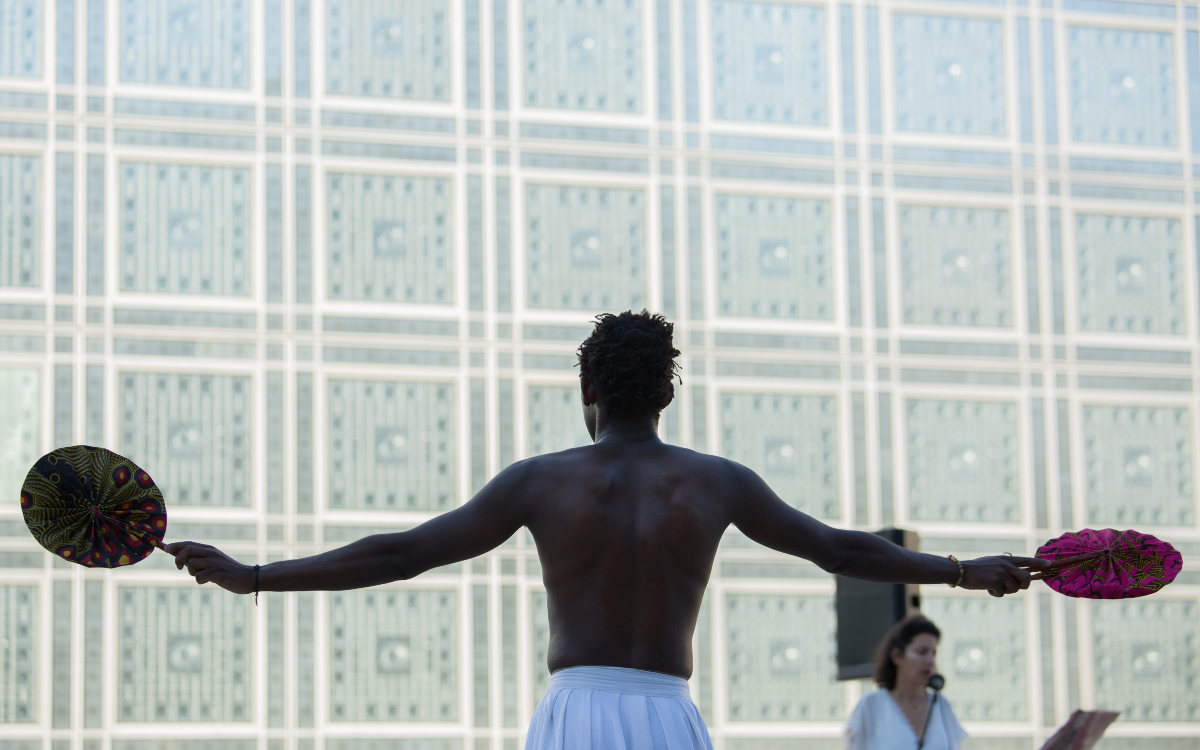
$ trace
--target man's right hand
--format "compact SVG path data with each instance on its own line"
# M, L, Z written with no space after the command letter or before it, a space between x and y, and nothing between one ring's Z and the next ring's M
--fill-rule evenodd
M1032 579L1031 572L1052 567L1051 561L1037 558L1017 557L1006 555L997 555L962 561L963 571L961 587L974 590L986 590L993 596L1000 597L1028 588Z
M211 582L235 594L252 594L254 584L253 573L254 568L240 563L218 549L209 545L187 541L165 544L161 549L174 556L177 568L182 569L186 566L188 571L199 585Z

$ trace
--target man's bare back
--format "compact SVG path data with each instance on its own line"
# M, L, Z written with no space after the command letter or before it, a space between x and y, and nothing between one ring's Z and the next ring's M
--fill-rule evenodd
M526 523L536 542L547 592L551 635L548 660L550 670L579 665L602 665L635 668L689 677L692 671L691 638L719 542L729 522L728 479L722 472L724 461L666 444L653 437L636 442L610 441L531 459L525 470L533 500Z

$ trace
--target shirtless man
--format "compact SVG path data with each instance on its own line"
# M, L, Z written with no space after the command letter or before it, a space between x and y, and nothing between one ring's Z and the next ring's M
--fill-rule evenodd
M720 539L730 525L766 547L811 561L830 573L876 581L957 585L1001 596L1029 587L1030 569L1047 567L1043 560L991 556L964 562L908 551L871 534L830 527L786 505L755 472L735 462L663 443L657 436L658 414L671 402L679 352L672 345L673 326L662 317L644 312L599 315L593 332L579 348L584 419L595 444L523 460L503 470L466 504L405 532L376 535L315 556L254 567L242 565L213 547L185 541L165 547L202 584L211 582L240 595L258 591L346 590L410 579L425 571L488 553L525 525L536 543L548 599L550 686L532 718L526 749L711 748L707 730L688 694L693 630Z

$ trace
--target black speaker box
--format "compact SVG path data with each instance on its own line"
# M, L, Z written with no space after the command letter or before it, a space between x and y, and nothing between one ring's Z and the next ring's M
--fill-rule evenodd
M845 680L869 678L873 672L873 661L877 647L892 626L909 615L920 612L919 586L912 584L889 584L835 576L836 590L835 600L837 623L837 680ZM917 532L887 528L874 534L909 550L918 551L919 539Z

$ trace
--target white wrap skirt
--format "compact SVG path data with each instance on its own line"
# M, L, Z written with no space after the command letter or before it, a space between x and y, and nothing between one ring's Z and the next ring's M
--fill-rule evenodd
M687 681L677 676L635 669L599 666L563 668L552 674L546 694L533 713L525 750L713 750L707 729L689 693Z

